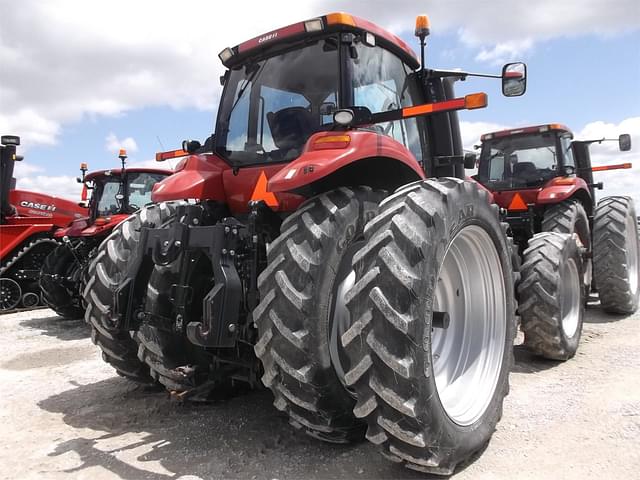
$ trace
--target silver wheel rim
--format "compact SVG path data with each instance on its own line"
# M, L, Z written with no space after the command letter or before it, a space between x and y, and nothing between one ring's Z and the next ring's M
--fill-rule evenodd
M629 276L629 284L631 295L635 296L638 289L639 277L639 267L638 242L639 244L636 220L633 216L628 216L627 221L627 255L628 253L627 261Z
M458 233L449 246L441 266L435 292L434 311L448 312L450 319L449 328L433 328L431 350L433 370L438 396L445 411L452 421L462 426L472 425L485 413L494 396L501 370L505 349L507 317L506 290L500 258L492 239L484 229L475 224L464 228Z
M566 337L571 338L575 335L578 328L581 304L580 291L583 285L580 279L577 266L574 259L568 259L562 266L560 275L561 283L560 288L562 328Z

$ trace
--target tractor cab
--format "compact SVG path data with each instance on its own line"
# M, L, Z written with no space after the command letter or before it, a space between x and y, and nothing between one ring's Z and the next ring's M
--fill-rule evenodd
M304 197L309 197L334 185L359 183L357 171L363 168L369 173L368 182L373 188L392 188L428 176L464 176L464 159L456 110L486 107L486 95L482 93L454 100L453 83L476 74L466 72L423 69L414 51L398 37L365 20L343 13L333 13L324 16L284 27L222 51L219 56L227 70L220 80L224 87L218 111L215 132L203 147L198 141L184 141L182 150L169 152L169 156L200 155L200 161L190 157L179 164L178 173L154 192L154 201L199 197L208 188L200 185L190 190L184 189L190 175L194 182L201 182L202 170L211 180L212 198L229 204L232 212L244 211L249 200L264 199L270 207L280 211L293 211ZM483 75L502 79L504 95L515 96L525 93L526 69L523 64L511 64L499 75ZM415 29L423 48L428 26ZM233 170L233 178L223 173L220 185L214 171ZM266 197L251 195L257 190L267 192ZM164 160L168 155L161 154L157 159Z
M553 178L576 175L577 169L572 147L573 134L567 127L557 124L551 124L531 127L507 130L481 135L482 144L477 180L492 191L539 189Z
M122 162L122 168L94 171L87 174L88 166L85 162L80 164L81 176L77 178L78 183L83 183L82 198L80 205L88 207L88 217L76 220L67 227L57 230L55 234L55 238L72 237L99 237L110 232L115 225L133 213L151 202L151 194L155 185L173 173L169 170L136 167L130 168L125 168L126 150L120 150L119 158Z

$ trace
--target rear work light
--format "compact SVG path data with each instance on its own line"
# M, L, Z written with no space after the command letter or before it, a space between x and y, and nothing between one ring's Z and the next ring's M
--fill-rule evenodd
M224 50L220 52L218 56L223 64L225 63L233 57L233 50L230 48L225 48Z
M321 31L323 30L323 26L322 19L318 18L314 19L312 19L304 22L305 31L308 33Z

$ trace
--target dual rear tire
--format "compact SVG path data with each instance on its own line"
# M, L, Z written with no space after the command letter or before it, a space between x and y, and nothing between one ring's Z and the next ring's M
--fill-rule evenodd
M358 394L354 414L366 422L368 439L381 447L384 456L409 468L435 474L447 475L487 444L502 414L503 400L509 389L508 377L512 362L512 347L516 329L514 287L516 276L512 266L513 245L506 235L506 225L500 222L497 206L489 204L488 195L474 184L451 178L420 182L406 186L382 203L379 214L365 228L366 245L354 256L356 282L347 295L347 304L352 320L351 326L340 338L350 362L345 375L346 383Z

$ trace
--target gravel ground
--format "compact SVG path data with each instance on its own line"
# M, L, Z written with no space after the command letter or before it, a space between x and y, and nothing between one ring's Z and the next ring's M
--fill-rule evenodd
M181 404L171 401L164 392L139 387L115 375L90 341L88 328L80 321L61 321L49 309L0 316L0 384L4 387L0 400L0 420L3 432L0 453L0 478L85 478L89 479L132 478L156 479L181 478L313 479L318 478L426 478L422 475L389 463L367 442L347 447L324 444L293 430L271 405L270 392L263 391L240 395L205 405ZM488 448L473 462L455 474L456 479L569 478L640 478L640 314L626 317L607 316L597 308L589 308L579 351L575 358L563 364L533 359L520 347L516 347L516 365L511 377L511 393L505 403L505 414Z

